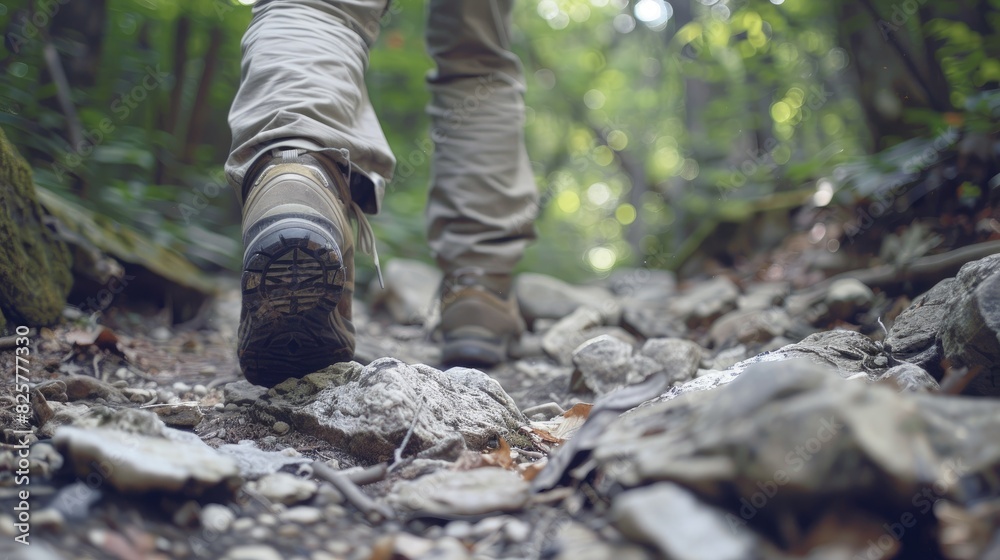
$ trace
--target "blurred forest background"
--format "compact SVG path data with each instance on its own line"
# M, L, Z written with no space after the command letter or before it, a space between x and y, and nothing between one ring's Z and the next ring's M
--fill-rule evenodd
M852 267L851 254L872 254L891 261L1000 235L988 209L995 205L1000 104L1000 0L835 0L521 0L516 4L514 48L525 65L528 88L527 142L542 196L539 239L521 266L575 281L624 265L694 271L708 263L754 265L754 253L779 247L796 230L841 269ZM0 0L0 25L6 37L0 56L0 125L34 168L36 184L103 217L104 224L124 223L181 252L208 271L237 270L240 257L238 209L220 171L231 143L226 116L239 81L240 39L250 19L250 7L222 0ZM428 171L425 74L432 65L423 48L425 1L393 0L367 74L371 96L399 163L382 215L373 220L383 255L430 260L422 226ZM910 244L885 247L885 236L918 220L931 224ZM931 235L944 216L958 226L945 235ZM783 272L764 267L762 278Z

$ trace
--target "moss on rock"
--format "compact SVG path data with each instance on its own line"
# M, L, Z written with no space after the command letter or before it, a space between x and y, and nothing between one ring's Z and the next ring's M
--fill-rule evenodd
M0 246L0 314L12 323L40 326L52 324L59 318L72 282L70 253L67 248L44 223L44 213L37 200L31 170L0 128L0 238L4 242ZM4 320L0 317L0 329L4 328Z

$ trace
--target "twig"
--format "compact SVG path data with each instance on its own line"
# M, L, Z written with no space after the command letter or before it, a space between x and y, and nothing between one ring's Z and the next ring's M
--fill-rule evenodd
M342 472L350 481L359 486L370 484L384 480L388 472L388 464L384 462L371 467L346 470Z
M412 436L423 409L427 400L423 400L415 413L410 426L402 441L401 445L394 451L394 461L388 468L388 472L392 472L402 461L402 454Z
M388 506L378 503L368 496L353 482L341 472L333 469L324 463L316 461L312 463L314 475L328 482L343 495L343 497L360 511L367 516L375 515L385 519L394 519L394 513Z

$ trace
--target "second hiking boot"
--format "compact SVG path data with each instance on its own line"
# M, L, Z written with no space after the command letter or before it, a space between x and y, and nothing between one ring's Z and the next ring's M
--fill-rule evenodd
M335 363L352 360L355 348L355 331L352 321L352 298L354 290L354 242L348 211L354 211L359 222L360 234L370 233L367 222L350 200L346 178L337 171L331 173L315 157L296 150L277 151L244 189L243 224L244 259L241 282L242 300L238 348L239 363L247 380L258 385L273 386L290 377L300 377Z

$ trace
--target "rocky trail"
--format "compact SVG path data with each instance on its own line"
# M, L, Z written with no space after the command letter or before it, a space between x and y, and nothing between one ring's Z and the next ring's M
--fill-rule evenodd
M187 324L106 313L101 322L67 311L60 327L0 339L6 383L0 415L0 558L157 558L269 559L664 558L683 560L924 558L956 560L1000 559L1000 254L967 263L924 294L891 295L850 277L798 289L787 282L747 279L732 271L679 284L670 272L642 269L621 270L593 285L575 286L541 274L522 274L515 289L530 329L514 349L515 360L491 371L440 369L432 332L437 273L424 264L396 259L386 267L387 290L360 303L358 362L340 364L267 390L239 379L233 352L240 294L230 289ZM28 383L12 383L19 364Z

